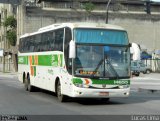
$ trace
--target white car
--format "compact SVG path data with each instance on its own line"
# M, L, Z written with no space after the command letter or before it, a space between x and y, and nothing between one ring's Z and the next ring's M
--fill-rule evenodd
M144 74L152 72L151 68L150 67L145 65L142 61L131 61L131 70L133 75L139 76L140 72L142 72Z

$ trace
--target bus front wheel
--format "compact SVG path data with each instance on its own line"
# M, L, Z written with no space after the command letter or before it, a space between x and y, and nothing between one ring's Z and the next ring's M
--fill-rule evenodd
M67 97L66 96L62 94L61 85L60 81L58 81L56 88L57 90L56 91L58 99L60 102L65 102Z
M109 102L110 98L102 98L100 99L104 102Z

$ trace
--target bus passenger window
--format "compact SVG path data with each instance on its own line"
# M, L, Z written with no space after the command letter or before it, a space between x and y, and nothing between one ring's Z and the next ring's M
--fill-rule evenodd
M63 39L64 33L64 29L62 29L54 31L56 32L55 37L55 50L62 51L63 51Z

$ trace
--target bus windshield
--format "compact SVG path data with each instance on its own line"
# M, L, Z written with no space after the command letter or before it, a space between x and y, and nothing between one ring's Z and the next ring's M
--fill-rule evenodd
M117 45L128 45L128 39L127 32L125 31L119 30L115 30L99 29L92 29L76 28L78 29L74 29L74 40L78 43L87 43L92 44L90 43L95 44L108 44L112 45L110 44Z
M114 47L104 46L86 45L77 45L77 52L75 60L75 75L80 76L92 77L109 78L114 78L129 77L129 58L130 60L129 53L127 47Z
M78 29L76 30L75 31L75 40L77 44L76 49L76 57L74 61L74 72L76 76L81 76L93 78L124 78L124 77L128 78L129 77L130 67L129 69L130 63L130 54L129 49L127 45L128 44L128 40L126 34L126 32L122 31L118 31L100 30L84 29ZM108 39L104 38L108 36Z

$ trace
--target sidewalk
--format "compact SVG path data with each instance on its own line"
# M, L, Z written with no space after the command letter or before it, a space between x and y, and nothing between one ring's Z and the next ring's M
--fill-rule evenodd
M160 73L151 73L149 74L140 74L140 76L136 77L132 77L131 80L131 85L132 89L135 89L139 91L148 91L152 93L156 92L160 92Z
M132 79L144 79L149 80L150 79L155 80L159 80L160 82L160 73L156 73L144 74L141 73L140 76L135 77L137 76L132 77Z
M6 73L0 72L0 77L15 78L18 78L18 72L4 72Z

